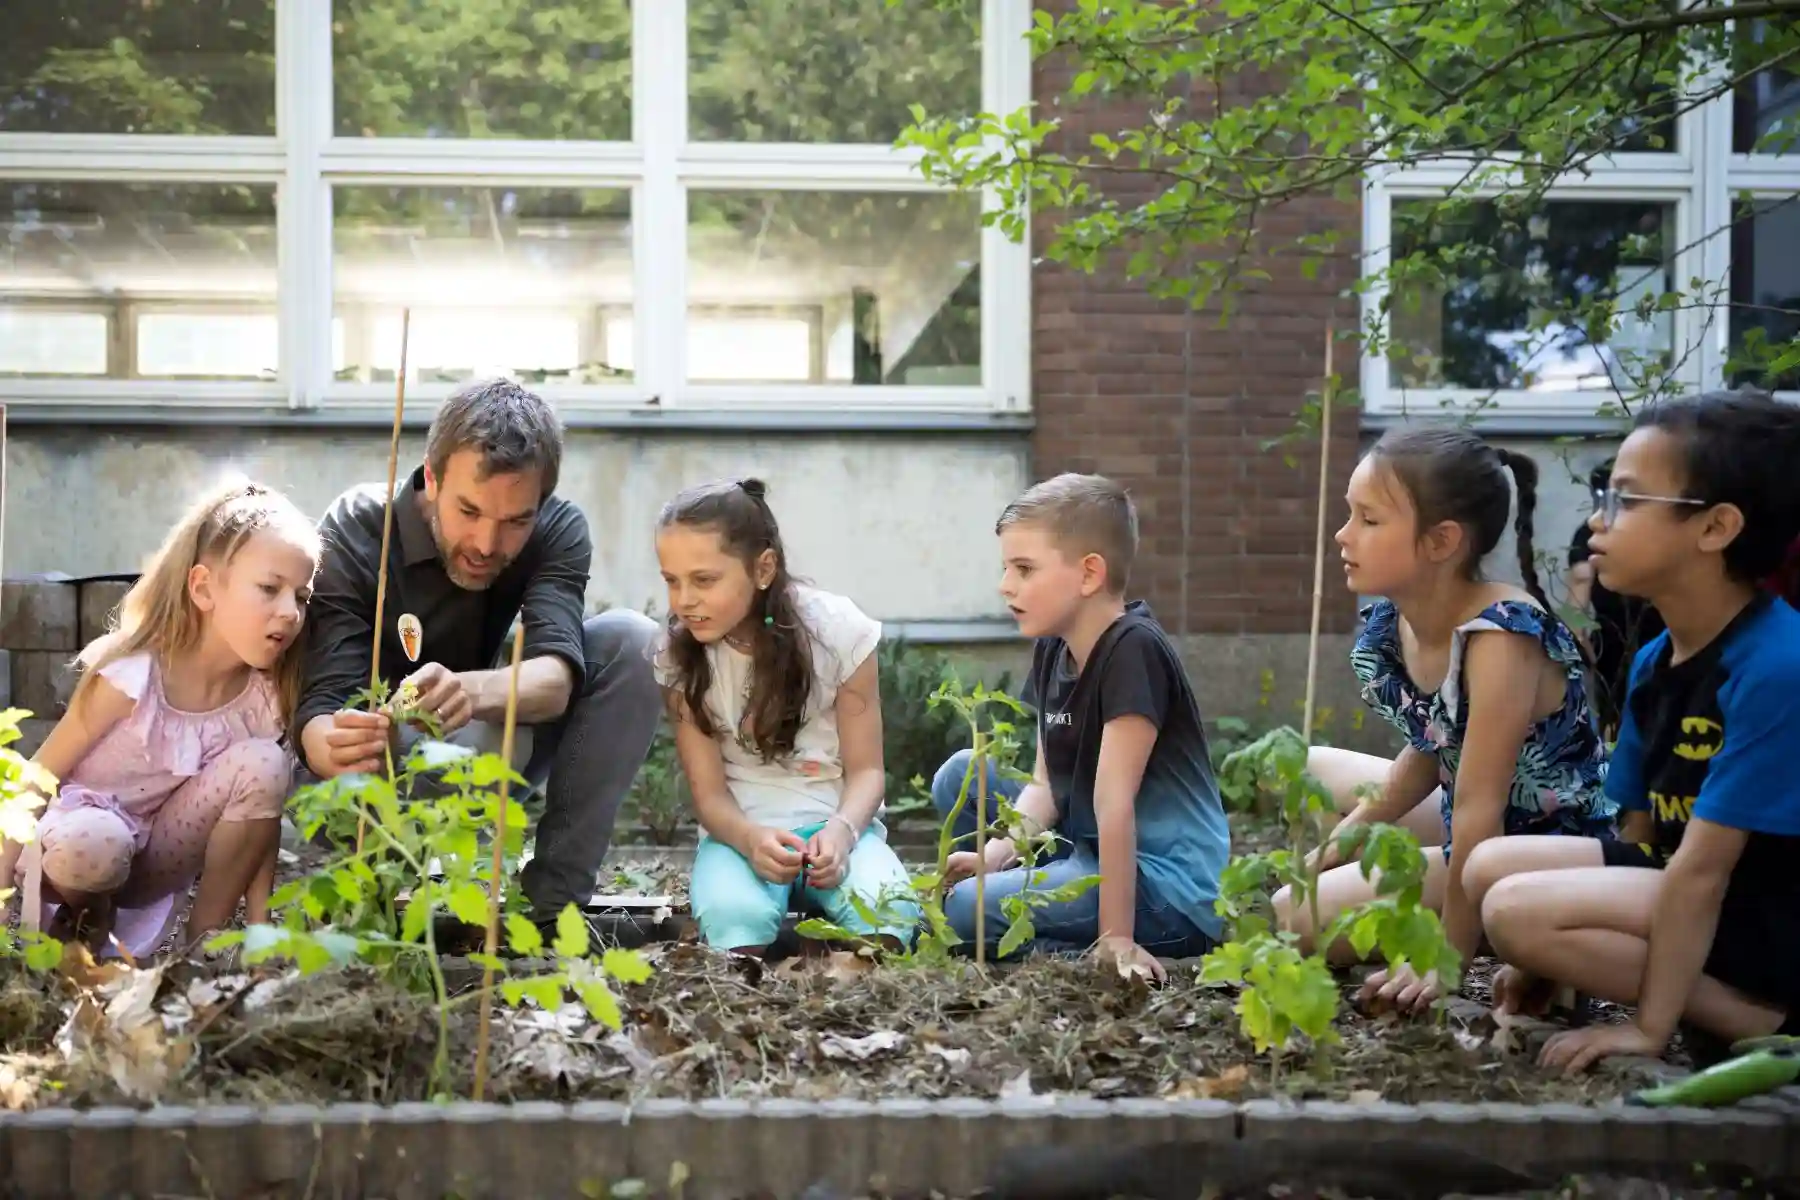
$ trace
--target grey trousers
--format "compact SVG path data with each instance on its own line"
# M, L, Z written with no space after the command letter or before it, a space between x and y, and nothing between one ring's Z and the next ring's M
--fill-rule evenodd
M572 901L584 907L594 892L620 808L646 758L662 715L662 697L652 672L651 653L659 628L648 616L620 608L586 618L583 627L586 670L564 715L554 721L516 728L513 765L542 797L541 816L534 798L519 797L536 820L534 854L523 870L521 883L537 919L552 918ZM504 731L497 722L472 722L432 749L439 753L500 753ZM408 754L420 738L416 731L403 731L401 749Z

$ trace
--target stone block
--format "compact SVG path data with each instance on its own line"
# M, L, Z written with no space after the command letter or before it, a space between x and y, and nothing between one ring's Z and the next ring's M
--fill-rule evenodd
M876 1171L876 1146L880 1133L876 1106L870 1102L853 1099L830 1099L815 1105L814 1158L822 1175L820 1183L837 1195L863 1195L869 1191Z
M71 654L59 651L27 650L10 650L10 665L11 703L41 719L54 719L64 712L75 683L75 675L70 666Z
M570 1107L572 1143L569 1147L570 1169L578 1184L571 1194L587 1196L609 1196L614 1186L630 1177L630 1141L634 1132L630 1123L632 1112L624 1105L611 1102L581 1102Z
M69 658L79 647L79 597L77 585L66 577L30 577L0 581L0 646L10 650L56 651Z
M42 1109L8 1119L6 1133L10 1160L5 1184L14 1195L51 1198L72 1197L71 1176L71 1136L76 1114L67 1109Z
M383 1128L376 1142L380 1152L365 1161L363 1178L369 1193L395 1200L437 1200L448 1193L446 1106L431 1103L409 1102L395 1105L384 1112ZM462 1130L463 1137L480 1139L480 1135Z
M18 724L19 738L9 747L22 756L29 758L37 752L57 723L54 719L32 717L21 720Z
M129 580L100 579L85 581L79 585L78 608L78 633L80 644L84 646L106 633L119 606L132 585Z
M109 1106L77 1114L70 1130L70 1189L75 1196L111 1196L132 1194L135 1189L135 1127L138 1113L130 1109Z
M633 1107L630 1115L628 1177L643 1182L651 1196L669 1195L671 1179L678 1180L689 1170L701 1137L700 1120L691 1104L674 1099L649 1099Z

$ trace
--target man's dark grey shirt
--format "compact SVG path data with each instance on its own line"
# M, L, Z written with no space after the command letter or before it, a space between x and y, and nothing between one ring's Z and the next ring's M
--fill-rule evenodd
M435 661L454 673L496 667L508 631L522 612L525 659L553 655L569 663L579 695L587 678L582 623L593 548L585 518L576 506L556 496L545 498L526 546L485 591L458 588L447 575L419 503L424 481L421 467L396 488L379 668L390 688L424 664ZM368 686L383 518L382 489L374 484L346 492L333 503L319 525L324 552L307 617L307 676L296 720L297 731L318 715L338 711L354 693ZM397 627L401 615L411 613L424 630L418 663L407 660Z

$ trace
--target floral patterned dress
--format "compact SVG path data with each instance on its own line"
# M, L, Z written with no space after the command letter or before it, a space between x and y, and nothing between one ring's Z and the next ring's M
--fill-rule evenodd
M1533 638L1565 673L1567 684L1562 706L1534 724L1521 748L1503 820L1503 834L1567 834L1605 838L1615 837L1616 804L1605 797L1606 752L1587 696L1584 661L1572 632L1560 620L1528 602L1502 600L1453 631L1449 666L1438 692L1426 692L1413 682L1403 661L1398 610L1385 599L1363 609L1364 627L1350 656L1366 703L1405 735L1412 746L1437 758L1442 789L1441 811L1445 829L1444 853L1448 859L1455 779L1469 718L1460 687L1469 635L1485 631L1505 631Z

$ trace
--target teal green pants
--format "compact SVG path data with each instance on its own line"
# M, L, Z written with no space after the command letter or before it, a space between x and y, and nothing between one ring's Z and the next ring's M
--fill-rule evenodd
M790 885L765 882L737 850L703 835L697 848L690 890L692 911L705 943L725 950L764 947L774 941L790 908L814 912L850 932L866 936L884 933L908 944L921 914L911 895L909 873L882 836L872 828L864 832L852 852L845 877L836 889L808 888L803 876ZM863 920L849 899L854 894L883 922L876 927ZM805 840L824 827L821 822L792 831Z

